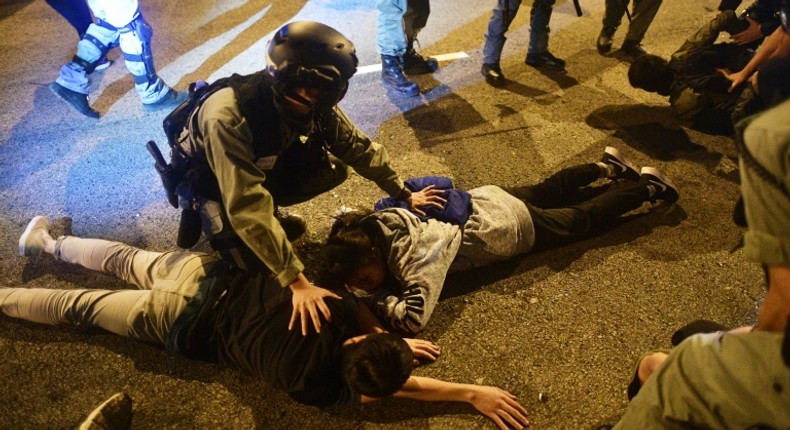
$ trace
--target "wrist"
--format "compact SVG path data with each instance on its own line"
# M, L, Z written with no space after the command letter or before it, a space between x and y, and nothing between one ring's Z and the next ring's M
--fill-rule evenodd
M396 200L408 201L412 194L410 190L404 185L395 198L396 198Z
M304 274L300 272L288 285L292 290L298 290L296 289L302 290L307 288L310 284Z

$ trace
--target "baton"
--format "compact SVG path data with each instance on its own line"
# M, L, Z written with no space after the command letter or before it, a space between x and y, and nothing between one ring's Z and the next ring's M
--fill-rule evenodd
M580 5L579 0L573 0L573 3L577 16L580 17L582 16L582 10ZM630 21L630 17L629 15L629 19Z

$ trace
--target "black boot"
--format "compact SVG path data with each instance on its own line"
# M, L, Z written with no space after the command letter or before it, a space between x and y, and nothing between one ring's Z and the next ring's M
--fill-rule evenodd
M492 86L496 87L500 87L505 86L506 80L502 72L498 63L492 64L486 64L484 63L481 69L481 73L485 78L486 83Z
M414 82L410 80L405 76L401 59L397 56L382 55L382 83L387 89L392 90L404 95L411 96L415 96L419 95L419 86Z
M627 54L635 59L645 55L651 54L646 50L644 48L639 41L631 40L625 40L621 46L621 50Z
M413 46L414 40L408 42L406 52L403 57L403 68L405 73L410 74L426 74L435 72L439 68L437 59L430 57L424 57L418 53L416 51Z
M597 49L599 53L604 54L610 52L612 47L612 38L616 31L617 27L603 27L598 37L596 44Z

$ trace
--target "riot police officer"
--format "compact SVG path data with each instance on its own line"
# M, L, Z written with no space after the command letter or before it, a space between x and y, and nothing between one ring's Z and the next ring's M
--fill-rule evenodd
M267 270L282 287L293 289L294 312L289 329L301 318L302 331L306 334L309 320L320 330L320 313L329 318L325 297L338 298L335 294L311 284L303 274L304 267L289 243L304 232L304 222L295 216L282 214L278 208L306 201L341 184L352 169L394 197L407 201L414 208L427 205L441 205L441 198L433 192L410 192L390 165L385 148L364 135L336 105L344 96L358 63L353 43L331 27L315 22L292 22L279 29L268 44L266 69L247 76L235 75L210 85L199 97L192 95L189 101L195 104L177 136L171 136L174 169L184 171L176 190L182 208L199 210L202 227L213 248L246 271Z

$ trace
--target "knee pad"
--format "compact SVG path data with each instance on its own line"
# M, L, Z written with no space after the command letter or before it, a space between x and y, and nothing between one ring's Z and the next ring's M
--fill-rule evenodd
M138 58L134 56L124 53L126 59L130 61L139 61L144 64L148 81L152 82L156 80L156 75L153 56L151 48L151 42L153 35L153 29L144 19L139 12L136 17L128 24L119 31L124 32L134 32L141 43L142 48L142 52Z
M90 32L90 26L89 30L83 35L81 39L90 43L96 47L100 52L99 58L91 62L79 56L78 54L73 57L71 61L77 64L81 67L88 73L92 73L98 64L101 58L105 57L107 53L111 48L112 43L106 45ZM97 19L96 25L105 29L113 31L118 31L117 28L100 19Z

